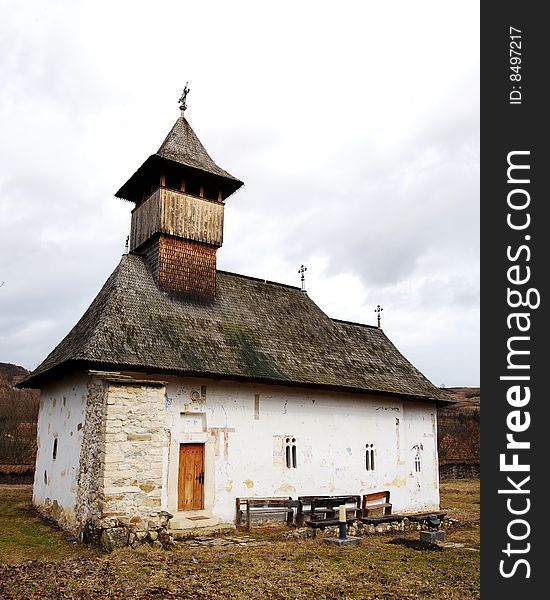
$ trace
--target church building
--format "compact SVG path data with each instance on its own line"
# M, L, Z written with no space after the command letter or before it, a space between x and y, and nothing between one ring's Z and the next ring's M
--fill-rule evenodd
M41 389L36 467L33 500L38 509L80 538L125 526L142 533L164 526L171 533L234 527L236 498L358 494L389 489L395 512L438 509L439 499L436 409L450 400L399 353L380 327L332 319L300 288L216 269L216 253L223 243L224 204L243 183L214 163L186 119L184 96L180 115L163 143L116 192L116 197L133 203L129 249L81 319L42 363L18 386Z

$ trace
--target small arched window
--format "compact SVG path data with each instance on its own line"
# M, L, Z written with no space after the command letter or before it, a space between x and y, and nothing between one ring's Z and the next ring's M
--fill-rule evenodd
M414 459L415 472L417 473L421 472L421 458L419 453L417 452Z
M365 461L366 471L374 471L375 467L375 455L374 444L366 444Z
M285 463L287 468L297 468L297 457L296 438L290 436L285 438Z

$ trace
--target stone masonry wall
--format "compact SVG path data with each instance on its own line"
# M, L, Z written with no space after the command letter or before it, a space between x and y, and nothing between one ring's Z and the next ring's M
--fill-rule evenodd
M166 526L171 515L161 510L161 500L163 480L163 449L167 446L168 440L164 420L164 404L165 388L161 385L149 385L124 382L109 382L106 402L105 439L103 462L103 500L101 526L101 541L107 548L147 541L156 541L166 536Z
M90 528L97 527L100 521L103 501L103 491L102 487L105 426L104 422L107 397L105 385L100 381L94 378L88 384L88 391L80 459L77 499L75 510L76 518L80 532L87 532Z

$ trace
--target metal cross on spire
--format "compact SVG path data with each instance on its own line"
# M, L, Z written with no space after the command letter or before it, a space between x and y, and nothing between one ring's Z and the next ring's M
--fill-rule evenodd
M379 329L381 326L381 318L380 313L382 312L383 308L379 305L378 304L376 309L374 309L375 314L376 312L377 314L377 325Z
M187 109L187 107L186 98L190 91L190 89L188 86L188 82L186 82L184 89L180 98L178 102L179 102L179 107L182 113Z
M305 276L304 274L306 270L307 272L307 267L306 267L302 264L299 270L298 271L299 274L301 274L301 281L302 291L305 292Z

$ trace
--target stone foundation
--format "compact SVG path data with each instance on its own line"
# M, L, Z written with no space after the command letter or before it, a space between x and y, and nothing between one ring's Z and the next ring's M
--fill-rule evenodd
M149 544L155 547L167 549L173 547L173 539L168 530L169 520L174 516L164 510L157 513L150 513L146 520L138 517L102 518L100 527L94 533L94 538L107 550L128 546L134 548L143 544Z
M347 528L347 536L356 536L382 534L390 534L400 532L428 531L428 527L424 524L404 518L403 520L376 524L365 524L358 520ZM323 537L327 536L338 537L339 533L339 526L327 526L323 530L306 527L297 528L290 532L288 536L299 538L306 538L319 536ZM457 520L445 518L442 524L442 528L447 529L457 525Z

